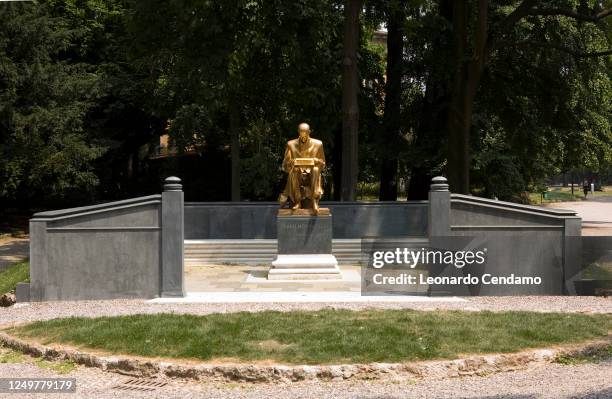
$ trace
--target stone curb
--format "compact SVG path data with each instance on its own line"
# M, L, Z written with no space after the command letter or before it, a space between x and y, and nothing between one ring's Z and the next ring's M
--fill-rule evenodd
M475 355L463 359L398 363L345 364L337 365L271 365L237 364L232 365L190 364L153 360L146 360L124 356L101 356L67 348L57 349L12 337L0 331L0 342L5 346L32 356L53 360L67 360L78 364L131 376L148 378L165 377L215 381L262 382L292 382L309 380L334 381L353 379L368 380L393 380L417 378L450 378L477 375L485 375L522 369L531 365L550 363L560 356L588 355L605 348L612 343L612 334L604 339L561 348L531 350L510 354Z

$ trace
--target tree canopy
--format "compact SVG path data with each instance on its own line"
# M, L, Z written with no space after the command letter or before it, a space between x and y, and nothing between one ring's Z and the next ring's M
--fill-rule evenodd
M326 199L352 198L357 183L379 187L371 192L384 200L425 198L432 175L448 174L452 190L513 200L552 176L580 168L604 176L612 164L612 2L589 0L461 0L359 1L321 0L290 2L275 0L231 0L220 2L192 0L44 0L0 4L0 206L34 208L77 204L158 192L162 178L172 173L184 178L187 200L275 200L284 182L279 162L286 141L295 136L298 123L309 122L316 138L323 140L328 160L325 180ZM177 153L159 156L159 137L167 133ZM357 115L343 99L349 89L357 92ZM352 65L350 54L356 54L356 71L346 69Z

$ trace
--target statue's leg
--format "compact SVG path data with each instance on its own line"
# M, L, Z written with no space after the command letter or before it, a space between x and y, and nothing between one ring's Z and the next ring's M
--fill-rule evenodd
M289 188L290 183L290 179L288 178L286 182L285 186L283 190L279 195L278 201L281 207L285 206L286 201L290 198L289 192L290 194L290 186Z
M323 192L321 182L321 175L319 167L313 167L311 174L312 199L313 205L313 210L315 214L318 214L319 206L319 201L322 196Z
M293 168L289 174L288 177L289 192L289 196L293 203L292 209L300 209L301 205L301 197L300 186L301 170L298 168Z

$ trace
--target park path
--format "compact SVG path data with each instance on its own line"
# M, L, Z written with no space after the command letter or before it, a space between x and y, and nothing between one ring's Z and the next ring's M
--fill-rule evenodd
M582 234L589 236L612 236L612 196L593 197L589 198L585 201L567 202L560 202L547 204L546 206L551 208L575 210L582 219Z
M26 259L29 255L29 240L24 238L6 237L8 238L0 238L0 271L7 269L12 264Z

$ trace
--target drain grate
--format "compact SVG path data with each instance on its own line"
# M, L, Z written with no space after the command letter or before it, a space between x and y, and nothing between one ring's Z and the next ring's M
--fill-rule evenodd
M113 387L113 389L131 391L153 391L168 384L168 383L150 379L138 379L134 378L125 381L120 384Z

